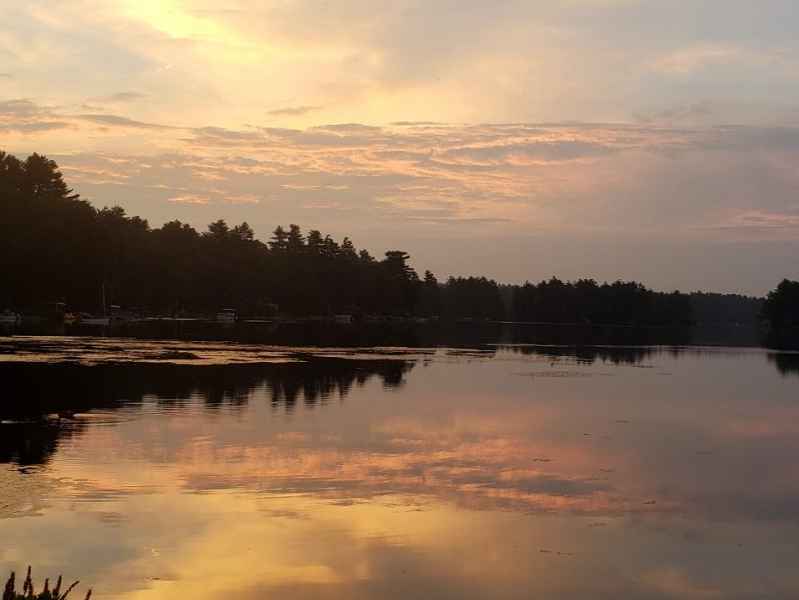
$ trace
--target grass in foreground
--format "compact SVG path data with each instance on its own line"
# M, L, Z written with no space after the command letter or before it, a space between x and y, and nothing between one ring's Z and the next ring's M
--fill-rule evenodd
M22 594L17 594L15 587L15 573L12 572L5 586L2 598L2 600L65 600L69 594L79 583L79 580L72 583L66 590L62 592L62 578L60 575L55 586L51 591L49 588L49 579L45 579L44 585L41 592L35 594L33 583L31 577L31 567L29 566L27 571L27 575L23 585ZM90 600L92 592L90 588L85 596L85 600Z

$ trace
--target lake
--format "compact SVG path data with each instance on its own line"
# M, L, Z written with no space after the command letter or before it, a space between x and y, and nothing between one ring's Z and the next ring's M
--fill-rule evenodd
M0 373L4 388L0 409L0 572L21 571L30 563L39 579L60 574L93 587L97 599L199 598L362 599L541 599L798 598L799 582L799 355L752 348L668 347L581 347L517 345L441 348L304 349L207 342L169 342L54 337L48 338L0 338Z

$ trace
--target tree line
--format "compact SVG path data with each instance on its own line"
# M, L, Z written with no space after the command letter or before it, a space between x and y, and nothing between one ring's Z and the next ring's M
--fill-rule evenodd
M4 279L0 292L0 309L31 310L51 302L64 302L73 310L98 311L102 289L107 303L140 309L153 314L207 314L230 306L245 315L269 315L275 312L296 316L341 314L440 317L444 319L511 320L563 323L652 325L687 325L697 322L754 322L762 308L762 299L734 295L667 293L653 291L636 282L598 283L590 278L566 283L554 277L535 284L503 285L484 277L451 277L441 283L430 270L421 275L410 265L408 252L392 249L378 259L346 237L339 241L317 230L303 231L299 225L278 226L266 242L259 240L247 222L231 226L223 220L214 221L202 232L176 219L156 228L138 216L128 216L121 207L97 209L69 188L55 162L35 153L23 161L0 151L0 268Z
M763 316L769 325L768 337L766 341L769 346L780 348L799 348L799 281L784 279L777 287L768 294L763 306Z

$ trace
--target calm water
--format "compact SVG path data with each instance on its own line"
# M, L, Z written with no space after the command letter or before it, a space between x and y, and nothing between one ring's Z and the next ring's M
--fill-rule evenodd
M41 577L61 572L94 587L97 598L464 599L541 599L799 598L799 358L752 349L568 348L522 346L467 350L302 351L226 345L89 340L0 338L0 372L5 390L0 406L0 571L20 570L30 562Z

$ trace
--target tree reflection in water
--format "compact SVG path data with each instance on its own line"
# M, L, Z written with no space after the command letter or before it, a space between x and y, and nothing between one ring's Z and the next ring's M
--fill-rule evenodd
M34 364L0 363L0 378L3 382L6 400L1 407L0 462L27 466L45 463L56 451L61 440L82 433L86 422L75 418L76 414L94 410L111 410L141 405L148 399L165 408L200 399L208 409L245 407L256 389L266 388L274 410L291 413L301 398L305 408L313 408L335 397L344 399L355 385L360 387L373 378L379 378L387 389L403 386L405 376L415 365L414 361L396 359L360 359L308 357L300 362L237 365L233 364L200 366L167 364L107 364L92 366L65 364Z

